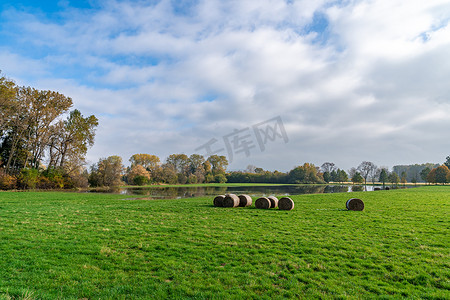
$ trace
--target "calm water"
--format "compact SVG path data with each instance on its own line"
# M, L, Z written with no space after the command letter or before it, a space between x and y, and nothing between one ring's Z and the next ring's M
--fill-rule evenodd
M140 198L151 199L176 199L196 197L207 196L214 196L227 193L240 194L247 194L251 196L256 197L275 195L279 196L286 195L284 196L303 194L328 193L348 192L359 191L374 191L374 186L366 186L366 187L359 185L352 186L336 185L304 185L300 186L288 185L282 185L280 186L256 186L234 187L164 187L160 186L140 188L141 187L126 188L115 190L112 192L127 195L135 195Z

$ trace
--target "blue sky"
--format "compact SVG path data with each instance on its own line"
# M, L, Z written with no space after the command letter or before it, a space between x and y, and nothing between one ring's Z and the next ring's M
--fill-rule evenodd
M210 150L222 150L219 154L234 157L229 169L243 169L250 164L267 169L285 171L305 162L321 165L325 161L334 162L340 168L349 169L364 160L372 161L379 166L444 161L449 152L450 106L450 63L447 56L450 51L450 3L440 0L424 1L376 0L368 1L284 0L122 1L101 0L81 1L19 1L2 1L0 5L0 70L19 84L61 92L73 98L76 107L86 114L95 114L100 120L95 146L88 152L89 163L110 155L121 155L125 162L134 153L152 153L164 159L172 153L207 153L203 145L215 140ZM278 123L263 123L269 120L281 120L285 136L280 132L261 147L255 125L262 124L273 129Z

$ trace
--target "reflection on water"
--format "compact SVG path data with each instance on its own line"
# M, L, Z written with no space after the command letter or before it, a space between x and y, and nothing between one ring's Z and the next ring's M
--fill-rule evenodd
M241 186L219 187L215 186L199 187L165 187L161 186L149 187L131 187L113 190L109 192L119 193L125 195L135 195L140 198L153 199L175 199L208 196L212 196L229 193L240 194L247 194L254 197L268 196L272 195L281 196L285 196L303 194L332 193L364 191L374 191L374 186L352 185L348 186L344 185L280 185L278 186Z

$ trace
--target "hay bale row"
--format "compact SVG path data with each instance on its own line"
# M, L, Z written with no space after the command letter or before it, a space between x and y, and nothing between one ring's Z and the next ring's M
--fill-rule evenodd
M362 211L364 208L364 203L361 199L355 198L351 198L353 199L349 199L346 203L346 207L348 210L357 211Z
M281 210L292 210L294 207L294 203L292 199L288 197L284 197L279 200L275 197L273 196L269 196L271 197L262 197L256 200L255 203L256 208L263 209L275 208L277 207Z
M214 198L213 203L215 207L247 207L252 205L252 198L248 195L243 195L228 194L224 195L219 195ZM255 202L255 207L259 209L268 209L277 207L281 210L292 210L294 207L294 201L288 197L284 197L279 200L273 196L263 197L258 198ZM346 206L347 210L356 211L364 211L364 203L361 199L355 198L351 198L346 202Z
M252 198L248 195L243 194L238 196L234 194L227 194L225 195L219 195L214 198L213 203L215 207L246 207L251 206L253 202ZM292 210L294 207L294 203L291 198L286 197L279 199L273 195L268 197L264 197L258 198L255 202L256 208L264 209L275 208L279 207L279 209L284 210Z
M219 195L214 198L213 203L215 207L239 207L237 206L244 207L251 206L252 204L252 198L248 195L240 195L238 196L234 194L227 194L225 195Z

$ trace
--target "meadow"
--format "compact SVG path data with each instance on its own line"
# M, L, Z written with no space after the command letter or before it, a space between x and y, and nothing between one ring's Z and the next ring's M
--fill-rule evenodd
M217 208L212 206L212 197L171 200L128 200L122 195L85 193L39 192L0 192L0 299L254 299L302 298L341 299L396 299L405 298L450 299L450 242L449 238L450 186L430 186L401 190L348 193L301 195L291 197L296 203L293 211L261 210L253 208ZM361 198L366 204L363 212L345 211L345 202L351 197Z

